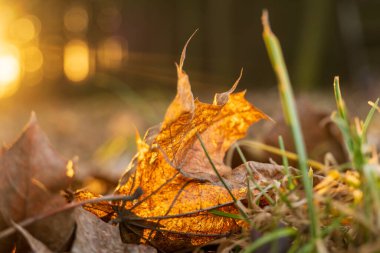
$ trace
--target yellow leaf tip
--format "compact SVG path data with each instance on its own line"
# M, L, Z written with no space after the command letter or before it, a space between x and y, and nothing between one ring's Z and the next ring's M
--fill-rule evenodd
M178 72L182 72L183 67L185 58L186 58L186 53L187 47L189 43L193 37L198 31L199 29L197 28L192 34L187 41L188 42L186 42L181 54L179 65L177 64L176 63Z
M241 79L243 74L243 67L240 72L239 76L231 88L231 89L223 93L216 93L214 97L213 104L216 105L221 105L226 104L230 96L235 90ZM245 90L244 93L245 95Z
M36 115L36 114L33 110L30 115L29 121L27 123L24 127L22 132L24 133L25 132L31 129L36 129L40 128L38 126L38 121Z
M35 112L33 110L30 115L30 117L28 125L32 125L37 123L37 117Z

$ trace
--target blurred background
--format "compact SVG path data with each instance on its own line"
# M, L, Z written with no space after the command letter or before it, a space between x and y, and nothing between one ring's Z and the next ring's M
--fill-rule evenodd
M142 133L150 126L157 124L161 121L169 101L174 97L176 90L176 72L174 66L187 39L199 27L198 32L189 45L185 68L191 79L194 95L211 102L213 93L229 89L243 67L244 73L239 89L248 89L248 95L256 105L271 115L279 112L276 82L261 36L262 29L260 20L261 12L265 7L269 10L272 27L281 42L295 90L318 108L330 110L333 103L332 88L333 76L339 75L349 102L366 106L366 100L374 100L379 95L380 67L380 0L292 0L286 1L262 0L191 0L124 1L120 0L75 1L47 0L0 0L0 140L7 144L11 143L26 121L31 111L35 110L42 125L57 149L67 157L79 156L80 171L84 173L88 170L108 174L111 181L118 177L133 153L135 128Z

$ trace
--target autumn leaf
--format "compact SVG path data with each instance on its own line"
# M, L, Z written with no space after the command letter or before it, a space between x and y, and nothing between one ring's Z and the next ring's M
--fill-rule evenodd
M114 217L114 210L112 206L109 202L110 201L97 201L97 203L95 204L84 204L83 207L87 210L91 212L106 222L107 222L112 218ZM85 190L77 190L74 195L73 198L77 202L79 202L94 199L98 199L102 196L101 195L92 193L92 192Z
M77 224L76 236L71 251L73 253L100 253L104 252L121 253L156 253L157 251L151 247L143 245L135 245L123 243L120 237L119 231L117 226L113 226L100 220L94 215L81 208L75 209L75 217Z
M122 242L119 233L118 227L106 223L98 219L98 217L90 213L79 207L75 209L74 213L76 224L76 230L75 235L70 252L73 253L106 253L110 252L115 253L155 253L158 251L150 246L144 245L126 244ZM53 253L50 249L32 235L24 228L13 222L11 223L16 229L28 242L33 252L44 253Z
M1 147L0 148L0 158L3 154L7 149L7 148L3 146Z
M161 249L172 251L177 249L200 245L219 237L226 236L240 227L234 219L211 215L207 210L219 208L219 210L236 213L232 198L221 184L204 152L196 135L198 133L206 145L207 150L217 170L222 176L236 198L241 200L246 194L246 187L245 182L246 172L245 167L235 170L224 164L223 160L226 152L235 141L245 136L249 125L268 117L253 106L244 98L245 92L233 93L236 87L240 77L229 91L216 95L212 104L202 103L198 99L194 100L188 76L183 70L183 65L185 57L185 46L177 71L178 77L177 94L167 111L159 132L152 138L137 139L138 152L125 174L121 179L115 192L121 194L130 195L140 186L144 193L138 200L126 203L127 214L124 218L125 231L136 234L136 228L144 229L142 242L149 242ZM155 225L143 225L142 220L154 222Z
M16 229L16 230L22 234L27 241L30 247L33 252L44 253L51 253L53 252L49 249L48 249L46 245L45 245L40 241L31 235L26 229L19 225L15 223L13 223L13 225Z
M330 112L314 107L311 102L305 99L301 99L296 102L298 102L298 114L300 117L300 121L307 151L309 158L317 161L324 162L328 153L333 156L337 163L339 164L347 162L347 154L345 154L343 139L336 125L332 122ZM284 117L280 116L275 118L276 123L266 127L266 131L262 135L263 142L268 145L274 146L278 146L278 136L282 136L284 141L287 145L286 147L287 151L296 152L292 135ZM270 154L266 154L259 160L268 161L270 156L277 162L281 163L283 159L279 156L274 156ZM294 167L298 163L290 161Z
M52 210L59 208L66 204L65 200L59 193L60 190L65 189L70 185L71 178L67 176L68 171L67 162L63 159L52 149L47 138L38 125L33 113L31 118L23 133L15 143L0 156L0 231L12 226L12 222L17 223L28 218L39 216ZM50 249L54 251L64 250L69 240L74 229L74 220L71 216L71 212L63 212L58 214L34 223L26 228L29 233L44 244ZM25 241L20 241L18 235L13 235L0 239L0 252L10 252L15 245L20 253L28 247Z

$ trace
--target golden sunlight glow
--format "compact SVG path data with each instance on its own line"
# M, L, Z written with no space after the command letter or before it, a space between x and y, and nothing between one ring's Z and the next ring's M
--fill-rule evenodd
M13 39L19 43L26 43L30 41L37 36L38 32L38 29L36 23L40 21L35 17L31 16L32 17L25 17L18 19L14 22L11 25L9 29L10 34Z
M64 72L68 79L74 82L79 82L84 80L89 75L90 67L90 51L88 45L84 41L78 40L72 40L64 47Z
M35 72L42 68L43 61L43 57L42 53L39 48L35 46L32 46L25 49L24 48L23 55L23 59L24 67L26 72Z
M42 68L34 72L27 73L23 78L23 84L30 86L33 86L38 84L42 82L43 81L44 73L42 69Z
M9 55L0 55L0 85L3 86L7 85L7 84L17 80L19 73L19 63L17 58L13 55L7 54Z
M10 45L0 45L0 97L6 97L11 95L17 90L18 86L18 81L20 77L20 64L19 59L18 52L16 48Z
M86 185L86 190L87 190L95 194L105 194L107 191L107 185L105 181L103 180L98 179L90 177L91 178L87 178L84 182L84 185Z
M75 173L74 168L74 164L72 160L69 160L66 165L66 176L71 178L73 177Z
M15 14L11 7L3 5L0 5L0 38L5 36L7 34L8 30L8 26L12 19L14 18Z
M78 33L82 33L82 32L86 31L88 24L88 14L85 8L81 6L73 6L65 13L64 18L64 25L67 30L71 32Z
M102 42L98 50L98 55L97 53L99 63L102 67L110 69L116 69L120 68L124 55L122 42L119 38L113 37L111 37Z

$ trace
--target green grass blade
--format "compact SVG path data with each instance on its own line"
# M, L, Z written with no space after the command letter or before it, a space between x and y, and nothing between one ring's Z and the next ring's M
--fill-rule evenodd
M281 228L269 233L265 234L261 237L256 240L251 244L244 249L243 252L244 253L248 253L253 252L260 247L270 242L280 238L290 236L295 235L296 231L294 229L290 228Z
M254 185L260 192L268 201L271 205L274 205L275 203L273 199L266 193L262 187L258 184L254 178L254 176L252 173L252 171L248 164L246 159L241 149L238 144L235 144L235 147L238 152L239 155L245 166L249 176L250 181L254 184Z
M370 107L372 107L367 116L363 125L362 132L362 139L365 140L366 140L366 137L369 126L372 121L373 117L379 102L379 98L378 98L375 103Z
M203 141L200 136L199 133L196 133L196 135L198 139L199 140L203 150L205 152L206 156L208 159L214 171L218 178L222 183L223 185L226 189L235 203L238 201L232 193L230 189L227 185L224 180L219 173L206 148Z
M338 114L334 114L332 118L333 120L337 125L340 129L346 144L346 146L351 158L351 160L354 160L354 142L351 130L350 124L346 107L341 92L339 80L339 77L336 76L334 79L334 92Z
M284 60L280 44L276 36L272 32L269 24L268 13L264 10L262 17L263 26L264 28L263 37L270 59L278 80L278 87L281 99L283 103L283 109L290 125L299 159L299 165L302 175L302 180L306 194L308 209L308 214L310 221L310 231L311 235L315 240L319 237L320 231L318 223L318 219L313 200L313 189L311 181L308 175L307 156L301 128L296 107L292 89L286 66Z
M219 173L207 150L205 145L199 133L197 131L196 135L200 143L202 148L206 155L206 156L210 163L214 171L218 178L221 182L225 188L228 192L235 204L235 205L238 209L247 222L249 222L249 220L248 216L240 206L239 207L238 201L235 197L226 183Z
M291 190L295 188L295 186L293 183L293 178L289 170L289 164L287 156L285 155L286 153L285 147L282 136L279 136L279 145L281 150L283 163L284 168L286 176L287 176L287 181L288 189Z
M217 210L211 210L207 212L209 212L209 213L219 216L235 219L244 220L244 219L241 215L230 213L225 212Z
M346 121L348 121L348 115L344 100L343 99L341 93L340 87L339 78L340 77L336 76L334 78L334 90L335 98L338 110L339 116Z
M364 141L361 134L359 129L352 125L350 123L348 116L347 109L340 90L339 78L335 76L334 81L334 91L337 107L339 112L332 117L334 121L340 129L344 139L346 147L348 151L351 160L353 164L355 169L362 171L366 160L362 148Z
M255 196L254 202L259 202L262 197L268 194L265 193L267 192L271 189L274 188L274 184L271 184L267 186L263 189L262 190L259 194L256 195L258 196ZM271 205L274 205L274 202L272 199L271 197L271 199L273 202L273 204Z

